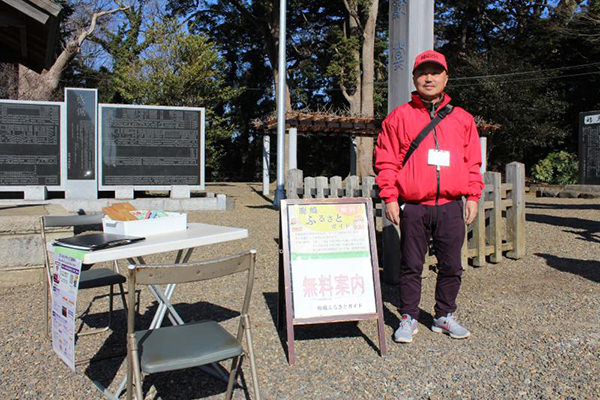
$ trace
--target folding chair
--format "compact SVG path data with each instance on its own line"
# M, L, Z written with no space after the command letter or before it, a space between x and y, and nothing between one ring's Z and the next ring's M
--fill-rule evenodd
M176 322L173 326L160 327L160 321L155 329L135 331L135 307L128 307L128 331L127 400L131 399L133 395L132 389L135 384L135 395L138 400L143 399L142 390L142 375L206 365L232 359L227 388L226 399L231 399L234 386L244 354L249 356L255 399L260 399L248 311L253 284L256 250L249 251L232 256L187 264L155 265L130 265L128 271L128 304L133 304L136 285L148 285L150 290L166 308ZM240 273L247 271L247 280L237 333L235 337L213 320L204 320L197 322L184 323L159 285L168 285L204 281ZM243 349L242 342L245 335L247 350Z
M110 327L112 319L113 307L114 285L118 285L120 289L120 294L125 310L126 304L123 284L127 279L118 273L118 266L115 260L113 264L113 269L107 268L91 268L93 265L83 265L79 283L79 289L82 290L109 286L109 307L108 322L106 326L101 328L93 328L77 333L81 335L93 334L107 331ZM45 322L46 334L49 334L49 298L52 285L52 271L53 267L50 261L46 243L46 238L47 228L66 227L80 227L88 225L96 225L102 223L103 214L92 214L89 215L47 216L40 217L42 243L44 251L46 275Z

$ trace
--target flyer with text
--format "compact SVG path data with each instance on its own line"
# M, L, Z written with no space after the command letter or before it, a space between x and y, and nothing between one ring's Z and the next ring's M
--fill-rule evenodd
M82 261L78 259L61 254L55 254L54 266L52 276L52 337L53 349L64 362L74 371L75 369L75 323L77 295L81 270Z
M290 246L290 257L293 293L294 318L308 318L354 314L376 313L371 252L367 216L365 204L320 204L316 205L289 205L288 215Z

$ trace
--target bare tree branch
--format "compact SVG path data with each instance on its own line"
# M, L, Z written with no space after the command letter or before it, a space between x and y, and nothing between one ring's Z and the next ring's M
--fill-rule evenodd
M20 66L19 77L19 99L36 99L45 100L49 99L59 86L61 77L67 67L72 61L80 50L82 44L95 30L98 18L118 12L127 10L129 7L122 7L106 11L97 12L92 15L88 28L81 31L76 38L70 40L52 65L49 70L44 70L40 75L22 65Z

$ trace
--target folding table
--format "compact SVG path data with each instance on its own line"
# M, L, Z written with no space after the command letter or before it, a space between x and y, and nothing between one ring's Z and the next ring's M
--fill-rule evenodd
M174 263L187 263L195 248L202 246L247 238L248 234L248 229L199 223L189 223L185 231L166 233L168 234L148 236L145 240L127 245L87 252L83 257L83 263L88 264L125 259L131 264L145 264L143 256L173 251L178 251ZM160 326L165 316L167 309L159 299L159 305L152 321L150 329ZM126 381L124 378L114 395L98 382L93 382L107 398L117 399L125 387ZM170 299L175 289L175 285L167 285L163 295ZM160 288L149 287L150 291L157 297L157 291L161 292ZM47 245L49 251L54 252L54 247L51 243ZM171 310L169 316L172 322L177 323L172 318L173 310ZM179 318L175 313L174 318Z

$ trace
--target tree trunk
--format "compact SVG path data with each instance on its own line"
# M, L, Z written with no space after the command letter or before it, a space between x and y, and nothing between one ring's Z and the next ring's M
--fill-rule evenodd
M360 63L361 55L358 49L357 49L352 52L353 58L357 61L354 72L356 79L351 88L341 85L342 93L344 97L349 104L349 110L352 115L361 115L361 70ZM360 29L358 17L358 6L356 1L349 3L345 1L346 8L349 14L347 22L347 36L350 37L354 35L360 34Z
M374 117L374 55L376 22L378 10L379 0L372 0L368 10L368 14L364 28L363 36L362 55L362 78L361 113L363 117ZM373 138L369 137L360 137L357 141L357 174L360 176L374 176L373 163Z
M120 7L112 10L99 12L92 15L90 24L88 28L82 31L74 38L69 41L50 69L44 70L39 74L22 65L19 66L18 98L22 100L54 100L60 96L57 92L61 78L64 72L80 50L83 42L92 34L96 27L97 19L102 16L111 14L124 10L128 7Z
M18 64L10 63L0 63L0 98L7 99L18 99L18 79L19 71Z
M565 25L569 23L578 6L584 1L582 0L561 0L556 6L556 10L555 17L561 24Z
M348 23L349 29L349 34L362 34L362 48L354 53L358 68L356 72L357 79L355 92L351 95L343 88L343 93L349 104L351 113L365 117L373 117L374 113L374 60L375 32L379 0L371 0L361 25L359 17L359 11L356 2L345 2L349 15ZM375 175L373 168L373 138L363 137L357 137L356 142L357 147L356 170L358 176L371 176Z

